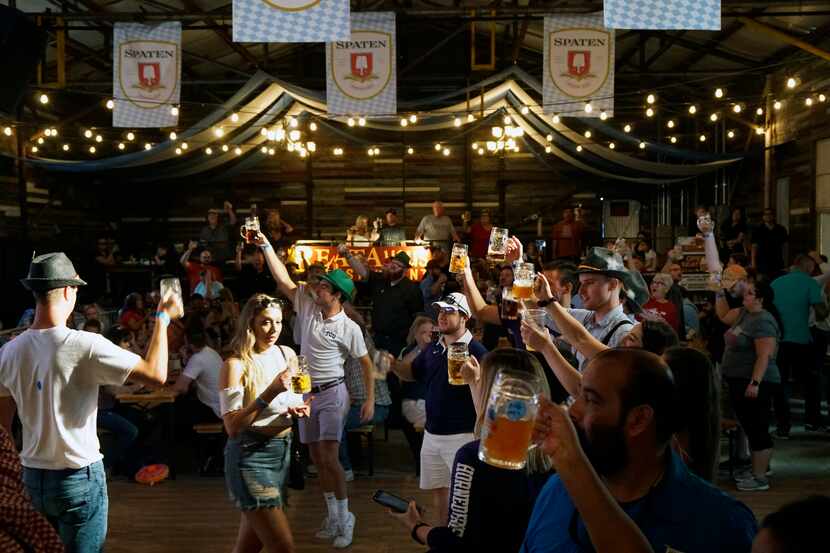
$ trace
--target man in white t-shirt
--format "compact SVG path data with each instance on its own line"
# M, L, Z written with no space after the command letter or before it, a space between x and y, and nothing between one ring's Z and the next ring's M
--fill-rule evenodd
M367 396L361 407L361 422L371 421L374 414L374 370L360 327L347 316L342 303L353 299L355 285L342 269L323 274L313 289L295 284L263 234L259 233L256 242L264 251L267 263L281 292L293 301L296 314L295 334L301 337L301 354L307 358L312 382L311 415L300 420L300 441L308 445L311 457L318 470L320 483L329 513L316 537L323 539L333 539L334 548L344 548L351 545L355 523L355 515L349 512L345 474L338 458L339 444L350 404L344 376L344 364L349 357L360 361Z
M196 389L196 394L200 402L212 411L218 419L222 419L219 402L219 375L223 362L222 357L214 350L207 345L204 330L196 325L187 330L186 335L187 345L192 349L192 354L185 367L173 386L171 390L178 394L186 394L195 381ZM200 419L204 418L200 412L200 417L193 417Z
M443 203L439 201L435 201L432 205L433 214L424 216L421 220L416 230L415 237L416 240L426 240L435 245L439 246L449 252L451 247L450 240L460 243L460 239L449 216L445 215Z
M10 430L16 408L23 427L23 448L21 452L24 482L35 507L55 526L68 551L90 552L102 550L106 535L108 502L105 476L96 428L99 387L105 385L123 385L127 379L146 385L160 386L166 381L168 353L166 328L172 317L181 316L175 303L169 298L159 304L152 336L144 359L111 343L101 335L69 329L65 324L75 305L78 287L86 284L78 275L68 257L62 253L50 253L33 258L27 278L20 282L33 293L36 301L35 319L31 327L0 350L0 423Z

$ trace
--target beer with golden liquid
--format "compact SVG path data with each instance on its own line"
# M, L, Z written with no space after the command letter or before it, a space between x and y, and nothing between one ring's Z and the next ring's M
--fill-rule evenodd
M301 373L293 374L291 377L291 384L292 392L299 394L303 394L311 392L311 380L310 376L306 371Z
M526 286L519 284L514 283L512 288L513 296L518 300L525 300L530 299L533 295L532 285L530 286Z
M500 306L501 308L501 318L508 320L516 320L518 317L519 307L519 303L511 299L503 298Z
M464 385L465 382L462 376L462 367L466 361L466 357L455 357L451 358L448 358L448 380L451 385Z
M449 271L452 273L459 273L463 272L466 267L466 258L463 256L454 254L451 260Z
M499 416L490 421L487 435L483 438L480 446L482 454L488 457L486 463L510 469L522 469L526 463L527 452L530 445L534 420L511 420L507 417Z

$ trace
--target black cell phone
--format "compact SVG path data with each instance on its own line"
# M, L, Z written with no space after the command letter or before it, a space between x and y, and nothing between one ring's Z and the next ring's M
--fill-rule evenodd
M373 496L373 501L391 509L395 512L400 513L405 513L408 509L409 503L410 502L398 496L382 490L377 490ZM423 512L420 506L418 506L418 511Z
M436 343L440 340L441 336L441 334L440 330L433 330L431 333L431 338L432 342Z

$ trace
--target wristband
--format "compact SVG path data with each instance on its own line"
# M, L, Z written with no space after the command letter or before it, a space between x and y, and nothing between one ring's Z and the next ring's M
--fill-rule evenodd
M158 321L162 322L165 326L170 324L171 320L169 315L165 312L161 311L155 313L155 317Z
M271 244L267 242L260 246L260 248L264 251L269 249L272 248Z
M750 385L753 387L758 387L760 386L760 382L756 380L752 379L754 380L751 380Z
M257 397L254 402L259 409L262 410L268 408L269 404L262 399L261 397Z
M545 300L537 301L537 306L542 308L546 307L551 304L554 300L550 299L551 300Z
M422 545L426 545L426 543L420 540L418 536L417 532L419 528L425 526L429 526L428 524L422 521L420 521L414 525L411 536L414 541Z

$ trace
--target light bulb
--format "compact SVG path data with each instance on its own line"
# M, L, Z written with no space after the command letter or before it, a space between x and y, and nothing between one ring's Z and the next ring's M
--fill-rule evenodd
M238 114L235 112L231 114L230 118L232 122L238 122L239 118Z
M587 113L591 113L593 111L593 107L591 103L589 102L587 102L584 107L584 111Z
M188 148L189 147L187 142L183 142L181 145L181 149L183 150L187 150Z
M315 142L311 141L306 144L306 147L309 152L316 152L317 147Z
M407 154L412 155L414 154L414 149L412 147L408 147L407 150Z
M100 135L96 135L95 140L96 142L101 143L103 139L102 135L98 134Z
M39 96L39 100L41 104L45 104L44 105L49 103L49 98L47 94L43 93Z
M300 139L301 135L300 131L295 129L296 130L291 130L288 134L289 140L296 142Z
M51 136L51 129L45 129L43 132L44 136L49 137Z
M675 136L671 136L670 138L670 142L673 144L677 143L677 137Z
M108 99L105 104L107 109L112 110L114 107L114 102L112 99Z
M440 151L442 149L442 145L440 143L436 143L434 146L435 151Z
M133 141L135 138L135 134L132 132L128 132L126 136L127 140L129 141Z
M266 146L262 146L260 150L262 152L260 153L267 154L268 152L268 148Z
M608 146L609 148L610 149L614 150L616 146L614 142L610 142Z
M724 90L721 88L717 88L714 92L714 96L717 98L722 98L724 95Z
M479 148L478 153L480 156L483 155L484 155L485 151L483 148Z
M220 137L224 136L224 130L220 127L218 127L214 129L214 135L218 138L222 138Z
M69 151L70 149L70 145L68 144L64 144L62 147L63 151Z
M645 149L646 147L646 143L644 142L640 142L639 144L639 148L641 149Z
M630 124L626 124L623 129L625 131L623 132L629 133L632 131L632 127Z
M179 108L176 106L172 106L170 110L171 115L174 116L178 116L179 114Z
M546 135L546 141L548 142L552 142L553 138L554 137L550 134Z
M444 148L442 152L445 157L450 155L450 149L448 148Z
M212 155L213 152L211 147L206 147L205 150L206 155Z
M417 115L415 114L411 114L409 117L409 122L413 124L417 122L418 120Z
M653 109L652 108L648 108L646 111L647 118L648 117L653 117L654 113L655 113Z
M764 111L763 108L759 107L756 110L756 115L759 116L763 115Z
M756 134L759 135L764 135L765 133L765 131L763 127L757 127L756 130Z
M477 142L473 142L472 144L472 148L474 151L478 149L479 148L479 144Z
M521 112L523 115L527 115L528 114L530 110L528 106L527 107L526 105L521 108Z
M343 149L339 147L335 147L337 148L334 148L333 153L335 156L339 156L343 154Z
M735 104L733 107L733 112L737 114L741 113L742 109L742 106L739 104Z
M561 120L559 115L557 114L552 117L552 122L555 124L559 124Z
M171 141L175 141L177 139L177 135L176 132L172 131L169 134L169 138Z
M228 152L229 150L229 146L225 144L221 148L223 152Z
M268 150L268 154L272 156L274 155L276 150L273 148L269 148Z
M89 152L93 154L96 153L96 147L94 146L90 146L89 148Z
M236 147L234 150L234 153L238 156L242 154L242 150L240 147Z
M370 156L374 156L374 150L373 148L369 148L367 151L367 155Z
M125 148L125 144L123 142L119 142L117 147L118 147L119 150L124 150Z
M350 127L354 127L355 125L355 121L353 118L349 117L347 120L347 125Z
M467 122L470 123L475 121L475 116L471 113L467 115Z
M705 142L707 138L705 134L701 134L699 137L700 142Z
M37 140L37 143L40 145L44 144L44 139L43 137L39 137Z
M455 127L459 127L462 125L462 121L460 117L455 117L453 123Z
M309 129L311 132L315 132L316 131L318 127L316 123L317 122L312 121L309 125Z
M675 123L673 119L672 121L671 119L667 121L667 127L670 128L670 129L675 127Z
M581 152L583 149L584 148L580 145L577 145L576 150L577 152Z
M492 126L491 131L492 136L496 138L500 138L503 134L503 129L500 127L493 127Z
M805 100L805 106L809 107L812 106L813 102L813 100L811 97L807 97Z
M608 115L606 111L602 111L600 114L600 119L604 121L608 119Z
M733 130L729 130L727 133L727 137L730 139L734 138L735 137L735 133Z
M284 140L286 136L286 132L285 131L282 127L278 127L274 132L274 136L276 141L280 141L280 142Z
M590 139L592 136L592 134L590 130L586 130L584 134L585 138Z
M31 152L33 153L37 153L38 151L38 147L36 146L32 146L31 148Z
M718 114L716 113L712 113L710 116L710 121L715 122L718 120Z
M690 105L688 109L688 112L693 115L697 112L697 107L694 105Z
M654 104L656 100L656 98L654 94L649 94L646 98L646 102L649 104Z
M148 142L149 143L145 143L144 148L145 150L149 150L152 149L152 144Z
M509 115L505 115L503 118L503 121L505 125L511 125L512 123L512 119Z
M366 125L366 119L362 117L361 116L358 120L358 125L362 127Z
M826 100L826 95L822 93L818 95L818 101L824 103Z
M545 147L545 152L547 153L551 153L552 151L552 147L549 145Z
M269 132L267 128L262 128L260 131L260 135L263 136L267 136L268 132Z
M88 129L84 132L84 136L87 138L91 138L93 135L92 131Z
M786 82L786 86L790 89L794 89L797 85L797 80L793 77L789 77Z
M780 101L776 100L773 105L774 110L780 110L782 106L782 104Z
M12 132L12 128L7 126L8 127L5 127L3 131L6 136L11 136L13 131Z

